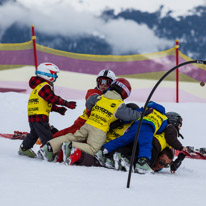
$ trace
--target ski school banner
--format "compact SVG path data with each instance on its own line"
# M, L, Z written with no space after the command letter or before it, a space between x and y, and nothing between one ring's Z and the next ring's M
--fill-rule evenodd
M176 58L175 47L168 50L163 51L154 53L147 54L129 55L122 55L118 56L114 55L97 55L81 54L66 52L49 48L38 44L36 44L37 52L37 60L38 64L45 62L51 62L55 64L62 70L66 71L83 73L88 74L92 74L96 75L100 70L105 69L110 69L115 72L116 75L121 76L125 76L133 78L141 78L145 79L149 78L154 79L159 79L163 74L176 65ZM33 45L31 41L23 43L15 44L0 44L0 69L6 69L18 66L30 65L34 65L34 58ZM180 69L180 73L184 74L179 80L195 82L196 81L202 81L204 70L201 65L187 65ZM179 51L179 63L182 63L186 61L193 60L188 57L184 55ZM170 77L168 78L174 80L174 77Z
M96 75L101 69L111 69L118 76L122 76L130 78L156 80L160 78L169 70L176 65L176 47L163 51L148 54L126 55L99 55L81 54L66 52L49 48L38 44L36 44L36 54L37 58L36 60L38 64L45 62L51 62L57 65L61 70L80 73L91 74ZM33 41L15 44L0 44L0 70L9 69L20 67L27 65L35 65L35 62L33 46ZM205 82L205 69L202 65L192 64L179 68L179 81L187 83L194 83L198 84L202 81ZM179 63L192 60L188 57L179 51ZM197 95L200 102L206 102L206 92ZM165 79L175 81L177 76L173 73ZM190 88L188 87L182 88L183 92L191 93ZM175 85L171 87L174 89ZM191 94L196 96L197 94Z

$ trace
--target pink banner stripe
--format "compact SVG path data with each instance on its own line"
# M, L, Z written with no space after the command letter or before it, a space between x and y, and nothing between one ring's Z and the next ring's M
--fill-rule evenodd
M28 82L4 81L0 81L0 91L3 92L17 92L30 94L32 90L30 88L28 84ZM159 87L156 91L152 97L153 102L154 101L161 102L176 102L176 97L174 88ZM86 92L87 91L62 87L55 86L55 93L58 95L62 96L62 97L70 100L73 99L84 99ZM133 89L129 98L126 99L126 102L136 101L139 102L145 102L147 99L151 91L151 88L142 88L140 89ZM201 98L190 93L180 89L180 102L199 102L206 103L206 98Z
M31 49L27 50L23 50L5 51L0 51L0 65L34 65L34 59L33 50Z
M119 75L123 75L136 74L153 72L162 71L167 71L171 66L175 66L175 57L173 56L169 56L161 58L154 60L132 61L124 62L113 62L101 61L103 62L98 61L84 60L68 58L69 57L58 56L38 51L38 63L42 63L46 61L50 61L55 64L57 64L60 68L61 69L67 71L83 73L92 74L97 74L100 70L105 69L110 69L115 72L115 74Z
M149 60L136 61L120 62L109 62L103 61L105 62L87 60L73 59L68 57L60 56L39 51L37 53L38 60L38 64L45 62L51 62L57 65L62 70L81 73L92 74L97 74L100 70L105 69L110 69L114 71L116 75L127 75L148 73L155 72L163 71L167 71L175 66L175 56L167 56L160 58ZM0 51L0 65L34 65L33 49L28 50L3 51ZM192 65L185 65L187 66L181 67L179 71L198 81L202 81L203 70L196 67ZM180 63L185 62L185 60L180 57Z
M176 62L175 56L168 56L160 58L153 60L131 61L127 62L104 62L85 60L73 59L66 57L58 56L42 52L38 52L38 59L39 63L41 63L49 60L53 63L58 65L61 69L67 71L83 73L92 74L97 74L100 70L105 69L110 69L115 72L116 75L122 75L141 74L146 73L163 71L167 71L174 67ZM190 64L186 66L181 67L179 71L200 82L202 78L202 70ZM180 63L185 62L185 59L180 58Z

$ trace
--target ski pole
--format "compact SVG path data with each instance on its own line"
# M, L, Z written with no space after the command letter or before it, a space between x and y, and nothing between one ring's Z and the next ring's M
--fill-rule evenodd
M140 130L147 106L152 96L156 89L166 76L167 76L173 71L185 65L194 63L201 64L206 64L206 61L200 60L194 60L192 61L188 61L175 66L167 72L161 77L153 88L148 97L144 106L138 126L134 141L133 145L132 154L130 162L130 166L128 174L127 184L127 188L131 187L130 186L131 177L132 167L134 163L135 154L137 146L138 139Z

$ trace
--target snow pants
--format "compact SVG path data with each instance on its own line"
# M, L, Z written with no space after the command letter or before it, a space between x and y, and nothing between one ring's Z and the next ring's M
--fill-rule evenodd
M33 146L36 142L39 137L40 137L42 144L43 145L47 143L47 141L51 140L52 138L52 134L51 129L48 122L29 122L30 130L30 132L24 140L23 143L23 148L27 150L28 149L32 148Z
M94 156L96 152L100 149L105 142L106 138L106 134L105 132L90 125L85 123L82 127L73 134L71 133L58 137L49 141L50 144L53 150L53 153L56 154L61 148L63 143L71 141L72 143L72 147L74 147L78 148L83 151L93 156ZM86 139L86 144L85 142Z

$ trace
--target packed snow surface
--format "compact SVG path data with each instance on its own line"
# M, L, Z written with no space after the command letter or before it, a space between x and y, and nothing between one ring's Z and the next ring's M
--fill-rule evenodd
M206 160L201 160L185 159L178 171L174 174L170 174L169 169L164 169L161 173L141 175L137 174L132 174L130 188L126 188L127 183L128 173L103 168L72 166L67 166L62 163L51 163L41 160L20 156L17 153L22 140L11 140L0 137L0 199L1 205L14 206L20 206L24 205L35 206L46 206L66 205L77 206L81 205L88 206L123 206L127 205L162 206L186 205L189 206L200 206L204 205L206 199L205 195L206 179ZM184 146L206 147L205 132L205 119L206 113L205 104L201 103L163 103L167 111L175 111L181 114L183 118L182 134L186 139L180 140ZM27 120L27 106L28 94L9 93L0 93L0 114L1 120L0 129L0 133L13 133L14 130L25 131L29 132L29 128ZM55 125L58 129L62 129L71 125L76 118L81 114L84 108L84 100L77 100L77 108L74 110L68 110L65 117L55 113L51 113L50 120L51 124ZM33 148L36 152L39 149L37 145ZM142 107L142 103L135 102Z

